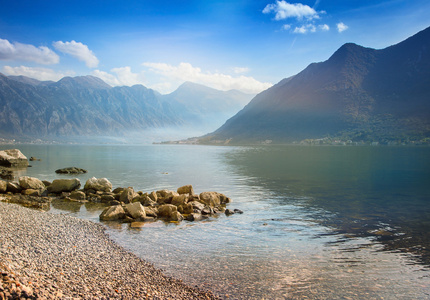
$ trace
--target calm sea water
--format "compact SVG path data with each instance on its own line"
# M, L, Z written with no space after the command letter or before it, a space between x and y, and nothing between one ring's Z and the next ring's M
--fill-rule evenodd
M192 184L196 192L217 191L228 195L233 201L228 207L242 209L245 214L227 217L223 215L204 222L169 224L162 222L149 223L139 229L130 228L128 224L104 223L110 236L123 246L173 276L182 279L189 284L212 290L223 298L242 299L429 299L430 293L430 147L304 147L298 146L230 147L159 145L131 146L59 146L21 145L20 149L27 157L34 156L43 160L20 174L50 180L67 177L53 173L56 169L71 166L83 167L90 172L79 176L83 185L89 177L107 177L115 187L131 186L144 192L163 189L175 189L186 184ZM100 204L70 205L56 201L50 206L53 213L65 213L98 222L98 216L103 208Z

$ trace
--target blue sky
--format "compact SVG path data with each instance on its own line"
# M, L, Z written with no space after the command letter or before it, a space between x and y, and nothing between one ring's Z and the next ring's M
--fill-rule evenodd
M112 86L142 84L163 93L171 92L185 81L192 81L222 90L237 89L251 93L260 92L283 79L298 73L311 63L325 60L344 43L351 42L364 46L379 49L392 45L430 26L430 0L344 0L340 1L318 0L309 1L243 0L220 1L120 0L12 0L0 0L0 72L9 75L24 75L42 80L58 80L65 76L95 75L101 78Z

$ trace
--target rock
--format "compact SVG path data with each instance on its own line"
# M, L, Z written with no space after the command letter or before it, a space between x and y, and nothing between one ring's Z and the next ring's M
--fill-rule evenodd
M173 214L173 213L177 212L177 207L171 204L165 204L158 207L158 216L161 217L165 217L169 219L170 219Z
M121 202L128 203L132 202L132 201L135 197L139 196L134 190L132 187L127 187L129 188L126 188L121 192L119 200Z
M121 187L118 187L116 188L111 192L115 194L119 194L125 189Z
M180 212L177 211L172 213L169 220L172 221L176 222L180 222L185 219L184 218Z
M46 187L47 187L53 183L51 182L46 180L42 180L42 181L45 186Z
M42 160L35 157L32 156L32 158L31 156L29 160L32 161L40 161Z
M203 203L212 207L216 207L220 205L224 205L231 202L230 198L227 197L223 194L216 192L202 192L200 195L200 201Z
M106 203L111 203L111 202L116 200L114 195L101 195L101 202Z
M234 212L239 214L243 214L243 211L239 209L234 209Z
M68 168L64 168L56 170L55 173L60 174L80 174L87 173L87 170L81 168L73 167L66 167Z
M133 202L135 203L130 203L125 205L125 211L129 214L135 219L143 219L146 217L146 213L144 208L141 204L140 202Z
M177 196L175 196L173 197L171 203L173 205L177 206L184 205L188 200L188 198L186 194L181 194Z
M193 201L188 203L192 205L194 211L196 211L200 212L204 209L205 205L202 203L197 201Z
M112 185L107 178L100 178L98 179L94 177L93 177L89 179L88 179L84 187L85 191L86 190L92 189L96 191L111 192L112 190Z
M214 213L213 209L210 206L206 205L201 211L202 214L205 215L210 215L214 214Z
M115 205L117 206L112 206L105 208L101 214L100 213L99 219L103 221L108 221L119 220L125 217L125 212L122 206L120 205Z
M2 180L0 180L0 193L6 193L7 189L7 182Z
M158 209L156 207L152 207L146 206L143 208L145 209L145 213L147 217L152 217L156 218L158 215Z
M56 193L58 194L64 192L70 192L74 190L79 189L81 185L80 180L77 178L73 179L57 179L52 182L47 188L50 193Z
M46 188L42 181L33 177L23 176L19 178L19 183L22 188L25 189L43 190Z
M170 204L174 196L178 196L179 194L173 191L165 190L160 190L162 191L157 191L157 203L162 204Z
M202 215L203 214L197 213L191 213L193 214L189 214L186 219L188 221L199 221L205 218L207 218Z
M18 183L14 182L7 182L7 191L10 192L15 193L19 193L23 190L22 189Z
M29 165L27 157L23 154L22 154L20 150L16 149L12 149L8 150L4 150L0 151L0 164L1 166L12 167L18 167L23 166L21 167L26 167Z
M234 211L230 209L226 209L225 214L225 215L229 216L230 215L232 215L236 213Z
M80 191L73 191L71 192L69 197L72 199L77 200L85 200L86 198L86 194L84 192Z
M26 189L21 191L22 194L28 196L33 196L37 197L41 196L41 192L40 190L32 189Z
M194 209L191 203L187 203L183 205L182 204L182 209L180 210L178 206L178 211L179 211L184 214L190 214L194 212Z
M155 202L157 202L157 193L154 191L152 191L148 196L149 198Z
M193 195L194 193L194 191L192 185L187 185L180 187L177 189L177 193L180 194L186 194Z

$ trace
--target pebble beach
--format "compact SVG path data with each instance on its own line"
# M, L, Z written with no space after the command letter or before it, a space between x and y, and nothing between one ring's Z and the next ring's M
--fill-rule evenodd
M183 283L179 280L164 275L162 271L121 247L111 240L105 232L102 225L64 215L53 214L8 203L0 202L0 299L217 299L211 292L198 290Z

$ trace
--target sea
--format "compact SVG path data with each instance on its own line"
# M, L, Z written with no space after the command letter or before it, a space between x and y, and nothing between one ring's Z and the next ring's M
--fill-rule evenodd
M133 187L136 191L149 192L165 189L174 190L181 186L191 184L195 192L216 191L225 194L233 200L227 208L243 210L243 214L221 215L197 222L168 223L161 221L145 223L143 227L137 228L115 222L101 222L112 239L125 248L164 271L168 275L179 279L192 286L211 291L223 299L430 299L430 147L412 146L325 146L273 145L245 147L185 145L14 145L1 148L18 148L28 157L34 156L42 160L31 162L32 167L19 171L18 176L32 176L44 180L79 177L83 186L89 177L106 177L116 187ZM69 215L100 223L98 216L104 208L103 204L53 201L49 212ZM57 175L54 170L72 166L88 169L88 174L77 175Z

